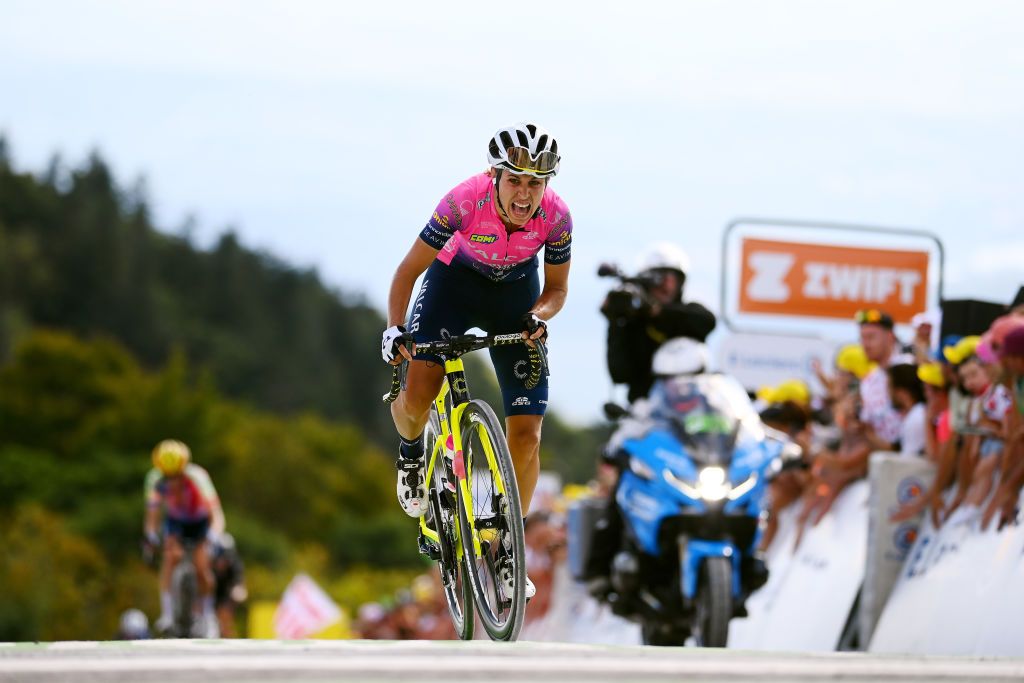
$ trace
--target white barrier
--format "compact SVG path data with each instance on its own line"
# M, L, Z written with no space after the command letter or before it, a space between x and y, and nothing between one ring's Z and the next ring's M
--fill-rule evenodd
M898 578L911 548L919 533L920 517L898 523L890 522L890 516L904 504L923 494L931 485L934 475L934 465L927 459L901 456L897 453L877 452L870 457L869 473L870 497L868 508L868 542L864 582L859 605L859 625L858 642L861 648L866 647L890 593Z
M986 531L981 531L978 515L960 513L936 531L928 518L924 523L879 621L869 648L873 653L958 654L1024 656L1024 526L1014 525L997 532L993 525Z
M799 502L780 514L779 529L768 554L769 582L747 600L749 617L731 621L728 647L759 650L832 651L837 647L863 579L867 540L867 506L869 487L865 480L851 483L837 498L830 511L817 526L806 528L800 545L794 554L795 519Z

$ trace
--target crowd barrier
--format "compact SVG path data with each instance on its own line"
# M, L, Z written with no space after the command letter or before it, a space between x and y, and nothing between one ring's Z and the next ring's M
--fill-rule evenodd
M991 656L1024 656L1024 525L1010 525L999 531L993 523L986 532L981 530L977 512L965 511L955 515L936 531L929 518L925 520L880 618L869 647L870 652Z
M765 586L748 598L747 605L749 616L731 621L728 646L732 648L783 651L835 651L848 624L864 576L868 525L866 511L870 488L865 480L850 485L839 495L828 514L815 526L806 528L799 546L794 547L799 502L781 512L777 534L767 553L769 579Z

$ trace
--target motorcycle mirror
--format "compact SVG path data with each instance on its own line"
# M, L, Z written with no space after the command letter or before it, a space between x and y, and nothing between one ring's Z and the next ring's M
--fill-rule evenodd
M604 413L607 419L611 421L616 421L628 415L630 410L614 402L606 402L603 406Z
M614 265L609 263L600 263L597 273L599 277L615 277L619 276L618 268Z

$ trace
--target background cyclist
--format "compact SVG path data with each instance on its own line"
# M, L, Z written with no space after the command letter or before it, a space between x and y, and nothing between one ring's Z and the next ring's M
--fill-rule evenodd
M560 159L557 141L546 130L527 122L499 130L488 143L489 170L459 183L442 200L396 270L389 293L388 328L383 334L382 355L392 365L412 356L400 343L406 334L420 342L460 334L474 326L493 334L524 330L533 340L547 337L547 321L563 307L567 295L572 225L567 205L548 187L548 180L558 172ZM539 473L541 426L549 397L546 377L531 391L523 386L529 365L526 347L514 344L489 350L503 395L506 434L516 474L523 512L528 511ZM424 450L422 435L431 404L442 384L443 368L437 358L419 357L408 368L407 387L390 408L400 437L397 494L405 513L417 518L425 513ZM408 307L415 281L426 271L411 312ZM536 253L544 250L544 282L541 290ZM530 598L536 590L527 578L526 595ZM511 572L505 588L511 590Z
M202 598L202 618L196 621L195 635L210 637L217 635L217 623L213 601L213 577L209 559L207 539L217 537L224 532L225 521L217 493L206 470L191 462L191 452L184 443L174 440L165 440L158 443L152 452L153 467L148 473L145 482L146 511L144 525L146 552L150 555L160 543L158 532L163 515L163 559L159 578L161 614L154 626L157 632L167 632L173 623L173 608L170 584L172 571L183 555L182 539L196 540L192 556L197 572L200 594Z

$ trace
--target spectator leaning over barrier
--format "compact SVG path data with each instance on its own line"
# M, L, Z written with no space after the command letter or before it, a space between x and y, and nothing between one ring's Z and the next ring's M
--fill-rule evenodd
M778 524L778 515L784 509L801 498L811 477L807 469L788 469L776 475L770 482L767 506L766 525L759 544L759 550L764 551L770 546L777 532ZM809 402L800 403L791 399L776 403L770 403L760 414L765 425L782 432L803 449L805 462L810 466L811 450L810 442L811 426ZM759 397L764 395L763 390L758 392Z
M858 392L851 392L837 403L835 410L835 421L841 432L838 444L833 448L827 448L815 454L811 468L811 477L802 499L803 506L797 520L798 529L794 547L799 545L807 522L816 525L830 509L833 502L847 485L865 475L867 460L873 448L868 437L869 429L858 417Z
M998 364L985 362L978 354L979 344L975 353L965 359L957 368L964 388L974 396L958 459L958 489L947 511L947 520L954 521L954 512L957 520L969 521L980 513L980 505L987 499L1002 456L1004 421L1012 403L1009 392L1005 386L996 382L1000 369Z
M820 383L825 387L826 393L823 400L830 411L835 403L852 390L857 390L862 379L878 365L868 359L863 347L858 342L842 346L837 352L834 363L835 373L830 375L824 372L817 358L812 359L811 363L812 369Z
M965 432L968 428L968 414L971 403L971 395L961 382L958 370L961 363L972 357L980 340L979 336L959 337L951 335L944 338L941 354L944 377L948 387L948 411L951 436L938 451L936 475L930 488L919 497L904 504L891 517L892 522L900 522L918 516L926 507L930 509L933 526L941 526L945 508L943 492L957 480L959 453L965 442Z
M887 370L889 389L892 404L901 417L901 425L898 442L900 454L904 456L923 456L926 449L926 412L924 390L917 373L917 366L905 363L899 363L890 366ZM879 442L873 442L873 446L883 449L886 444Z
M925 432L926 442L925 452L928 459L934 462L938 461L941 449L948 443L952 435L950 422L948 389L942 365L936 362L932 362L917 367L917 375L923 384L926 408Z
M898 441L902 419L890 401L886 368L897 363L913 363L913 358L901 352L898 342L893 330L894 324L891 315L876 309L858 311L855 318L860 327L860 339L867 358L878 365L864 377L859 386L861 405L859 418L868 428L867 434L876 445L889 444L887 451Z
M995 515L999 515L999 529L1015 519L1021 488L1024 484L1024 325L1009 332L1005 337L998 351L1004 373L1004 380L1010 391L1013 407L1007 414L1006 439L1001 467L1001 480L983 515L981 528L986 528Z

